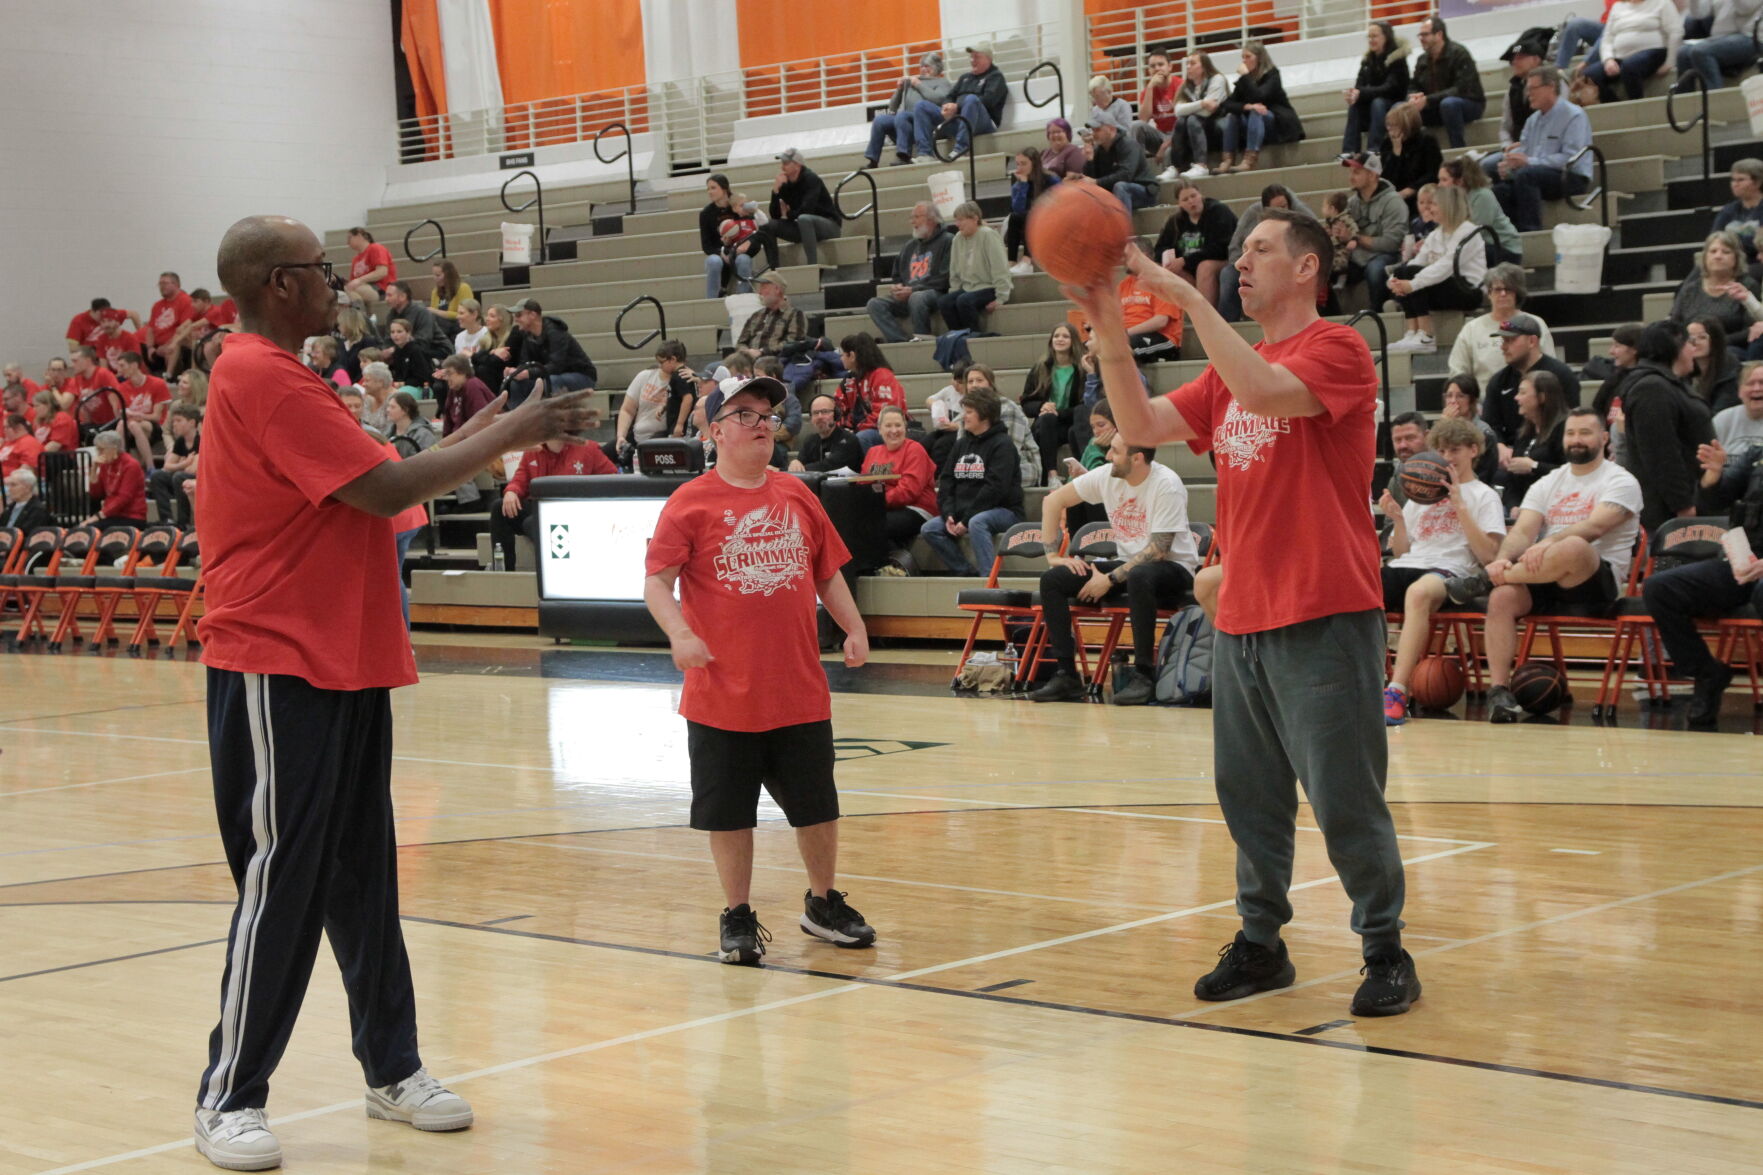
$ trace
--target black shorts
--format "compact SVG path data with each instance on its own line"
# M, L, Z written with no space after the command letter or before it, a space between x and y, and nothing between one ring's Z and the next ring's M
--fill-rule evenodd
M761 732L730 731L688 721L688 749L691 765L692 798L690 827L705 831L747 830L756 826L759 791L763 785L795 828L837 820L840 812L834 780L834 747L830 720L787 726Z
M1445 572L1433 569L1386 566L1381 569L1384 610L1390 613L1401 613L1405 611L1405 598L1408 588L1414 583L1429 576L1445 577Z
M1600 561L1598 572L1584 582L1572 588L1564 588L1555 583L1526 585L1532 597L1531 614L1554 614L1563 608L1606 609L1618 599L1619 593L1614 570L1608 562Z

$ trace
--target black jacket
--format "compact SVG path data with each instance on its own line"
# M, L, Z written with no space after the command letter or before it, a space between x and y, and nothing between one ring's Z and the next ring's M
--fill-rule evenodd
M803 165L796 181L783 183L772 195L768 211L772 218L794 220L805 213L820 216L837 223L842 221L832 196L822 179L810 169ZM788 212L783 211L784 205L788 205Z
M578 373L586 375L591 386L597 382L597 370L562 319L542 314L541 334L536 338L518 329L509 337L519 343L518 348L510 348L513 359L509 366L517 370L525 369L540 378L567 373Z
M1525 77L1513 77L1508 84L1508 91L1501 126L1502 138L1510 137L1510 142L1518 143L1526 122L1532 112L1529 103Z
M1032 422L1040 416L1042 408L1052 397L1054 389L1051 370L1047 373L1044 385L1039 378L1041 368L1038 362L1027 374L1019 401L1022 412ZM1074 372L1068 401L1065 407L1057 410L1058 419L1063 426L1069 428L1083 399L1085 376L1080 366Z
M1705 402L1711 414L1740 403L1738 392L1738 377L1741 366L1732 361L1730 355L1724 358L1723 369L1716 375ZM1686 382L1690 387L1691 394L1701 401L1701 394L1695 385L1699 382L1699 377L1693 374Z
M1627 381L1634 374L1634 368L1619 368L1606 356L1594 356L1582 367L1582 375L1587 379L1597 379L1602 380L1592 402L1592 407L1601 420L1608 422L1612 402L1623 395L1623 389Z
M1222 107L1223 113L1241 115L1246 105L1261 104L1267 107L1274 120L1265 142L1273 144L1301 141L1305 136L1304 129L1284 90L1279 70L1273 67L1257 81L1251 74L1238 75L1231 96Z
M1003 112L1008 99L1008 84L1003 73L995 63L982 74L963 73L957 80L947 101L954 103L966 94L974 94L979 97L995 125L1001 125Z
M824 439L812 429L801 443L798 459L808 471L828 472L842 468L861 470L864 452L861 443L853 432L847 428L837 427Z
M1022 513L1023 500L1018 454L1007 428L1000 421L978 437L964 429L959 431L954 445L939 471L937 494L940 516L965 523L984 511L1001 507Z
M1763 447L1751 447L1739 450L1729 457L1719 480L1712 486L1701 489L1699 508L1704 514L1716 514L1730 509L1729 525L1745 529L1753 551L1763 550Z
M56 526L55 520L39 498L33 497L20 508L15 519L12 505L0 506L0 526L15 526L26 536L36 529Z
M1509 512L1519 509L1526 494L1532 486L1566 462L1563 440L1566 420L1557 421L1548 434L1539 437L1522 430L1512 446L1514 457L1527 457L1538 463L1533 471L1524 475L1508 473L1502 490L1503 502Z
M1165 251L1173 249L1186 261L1190 274L1199 262L1209 260L1227 260L1230 244L1238 224L1237 215L1223 202L1208 196L1203 201L1201 216L1197 224L1190 219L1185 209L1178 209L1165 223L1153 247L1151 258L1160 262Z
M700 213L699 222L701 250L707 255L720 255L725 251L721 235L721 224L728 219L746 219L735 209L721 207L712 202L706 204Z
M1422 186L1436 181L1443 161L1441 148L1430 133L1423 131L1412 140L1404 142L1402 153L1398 155L1391 150L1391 145L1386 143L1382 154L1383 176L1399 193L1407 190L1410 194L1404 197L1411 211L1417 213L1417 194Z
M1098 142L1094 145L1092 159L1085 165L1084 172L1095 179L1099 185L1111 191L1116 184L1126 182L1145 185L1155 190L1156 184L1155 173L1138 138L1129 132L1116 130L1113 144L1105 148Z
M1448 41L1436 62L1424 49L1416 57L1409 91L1426 94L1428 109L1435 109L1442 98L1453 97L1485 102L1485 94L1477 65L1468 50L1458 42Z
M1399 39L1387 47L1383 57L1374 57L1368 53L1362 59L1353 88L1358 90L1360 104L1368 104L1375 99L1382 99L1394 103L1404 98L1409 91L1410 74L1407 56L1409 46Z
M1698 446L1714 439L1709 410L1671 370L1651 360L1641 360L1622 390L1630 469L1643 490L1641 525L1650 531L1683 509L1694 505L1701 474L1696 454Z
M1494 429L1503 444L1513 446L1524 421L1516 404L1516 395L1524 374L1509 365L1490 378L1483 400L1483 417ZM1566 364L1551 356L1542 355L1530 370L1548 371L1561 380L1568 404L1575 407L1580 405L1581 390L1579 378Z
M434 373L434 362L428 353L413 340L401 347L393 349L386 355L384 360L395 381L404 386L422 387L428 384Z
M392 319L402 318L408 323L414 344L430 357L431 363L438 363L453 351L453 340L440 318L426 307L411 300L402 311L388 312Z

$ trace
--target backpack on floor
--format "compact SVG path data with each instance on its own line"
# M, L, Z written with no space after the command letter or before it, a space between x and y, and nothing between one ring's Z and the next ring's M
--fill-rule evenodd
M1159 703L1175 705L1202 705L1210 700L1214 627L1199 605L1189 605L1176 612L1169 622L1159 648L1159 661L1154 699Z

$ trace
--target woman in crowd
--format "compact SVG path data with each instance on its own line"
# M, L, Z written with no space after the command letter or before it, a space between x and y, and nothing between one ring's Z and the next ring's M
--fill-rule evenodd
M907 412L905 392L873 337L864 332L843 337L839 344L841 359L848 374L835 393L840 422L857 433L860 442L866 449L881 442L879 415L882 409L891 405Z
M175 387L174 406L181 404L201 409L205 408L208 388L208 377L200 371L193 368L188 368L180 374Z
M1035 272L1035 267L1026 254L1025 230L1029 211L1033 204L1048 188L1057 184L1058 178L1048 175L1043 166L1041 151L1033 146L1015 154L1011 189L1011 210L1008 218L1004 240L1012 275L1025 276Z
M1043 477L1050 484L1056 484L1056 459L1060 446L1070 441L1073 422L1083 395L1081 364L1085 349L1074 327L1062 322L1049 333L1046 353L1027 374L1020 400L1021 410L1031 421L1031 430L1039 450Z
M1507 366L1496 331L1519 312L1528 296L1525 271L1515 263L1501 263L1488 270L1483 284L1490 307L1489 312L1467 321L1459 331L1446 367L1450 372L1469 374L1484 388L1495 374ZM1557 353L1549 326L1533 312L1525 311L1527 315L1536 320L1541 328L1540 344L1544 354L1555 357Z
M457 321L460 305L466 300L474 297L469 283L463 280L455 263L449 259L443 258L432 265L434 283L429 300L429 309L438 316L451 321Z
M401 319L393 319L389 326L392 348L384 358L396 382L401 386L422 388L428 386L434 374L434 364L427 354L414 342L408 323Z
M454 339L454 353L470 356L487 345L491 333L483 321L481 305L477 299L469 298L461 301L458 308L457 322L460 328Z
M1225 105L1226 118L1223 131L1223 157L1219 172L1250 171L1257 167L1262 146L1299 141L1304 137L1302 125L1285 92L1278 68L1274 66L1265 46L1260 41L1252 40L1244 44L1241 53L1241 66L1230 98ZM1235 161L1239 143L1244 150L1241 162Z
M980 330L983 315L1007 302L1013 282L1001 237L994 229L984 223L979 205L971 200L956 207L951 215L958 229L950 248L949 289L939 299L938 310L948 330Z
M307 343L308 366L323 378L337 387L349 386L353 381L340 361L340 349L337 339L328 335L311 337Z
M1474 310L1480 303L1479 288L1486 275L1485 243L1476 225L1468 219L1468 204L1462 189L1427 183L1420 189L1419 202L1422 218L1437 225L1425 238L1411 263L1390 270L1389 290L1397 298L1407 321L1407 334L1389 346L1390 352L1435 353L1436 346L1432 314L1434 310Z
M936 469L923 446L907 436L908 416L902 407L891 404L881 410L879 417L880 442L866 451L861 474L897 474L899 479L883 488L886 510L884 528L891 549L908 548L925 522L937 514Z
M706 298L722 297L728 273L732 270L738 280L738 292L750 292L753 267L752 250L740 251L738 247L749 239L756 230L755 218L736 205L726 175L718 173L707 178L706 187L709 201L699 214L700 245L705 256Z
M1112 117L1120 128L1129 128L1134 121L1131 108L1125 99L1114 95L1110 79L1104 75L1099 74L1091 77L1088 88L1092 105L1087 122L1093 126L1103 114Z
M1601 101L1606 103L1625 98L1632 101L1642 97L1646 80L1673 69L1677 51L1683 39L1683 17L1673 0L1615 0L1607 9L1602 37L1581 66L1580 74L1597 84ZM1618 82L1623 90L1618 96Z
M1490 266L1509 262L1522 265L1522 240L1496 198L1487 172L1473 160L1459 158L1441 164L1437 176L1437 183L1442 186L1456 187L1464 190L1468 199L1469 219L1479 226L1493 231L1499 243L1488 258Z
M1061 179L1070 174L1081 174L1086 160L1084 148L1073 140L1072 125L1063 117L1050 120L1046 128L1047 147L1043 150L1041 160L1043 169L1048 175Z
M1623 389L1623 406L1628 464L1644 491L1640 524L1649 531L1694 503L1701 470L1697 455L1698 448L1715 440L1708 405L1695 394L1696 348L1689 329L1668 319L1648 324L1641 335L1635 372Z
M1182 174L1188 178L1201 178L1211 174L1207 164L1211 138L1222 136L1223 107L1230 97L1230 83L1217 69L1208 53L1192 52L1184 60L1184 81L1177 94L1174 142L1177 151L1185 150L1185 158L1191 164Z
M1687 378L1688 390L1714 413L1739 403L1738 389L1740 362L1728 348L1725 331L1717 319L1705 316L1692 320L1685 328L1694 365Z
M1763 335L1763 327L1752 328L1763 316L1763 303L1758 300L1758 283L1743 272L1743 247L1731 232L1723 231L1709 235L1695 258L1695 266L1676 290L1669 318L1683 326L1698 318L1711 317L1719 321L1733 347L1742 352L1746 344Z
M485 326L489 333L483 344L470 355L474 374L493 391L501 391L505 373L512 356L511 337L514 323L512 313L503 305L493 305L485 313Z
M972 363L967 368L964 392L971 392L982 387L997 393L1000 404L999 423L1006 429L1017 452L1021 481L1024 486L1039 485L1042 473L1038 444L1034 438L1031 420L1017 402L1002 394L998 387L994 370L983 363Z
M367 316L362 310L353 306L343 306L338 309L336 332L339 343L338 361L349 376L351 382L359 382L363 360L360 353L365 349L382 347L385 341L371 333Z
M1363 149L1379 153L1382 148L1386 116L1390 109L1405 102L1409 87L1408 45L1397 37L1391 24L1382 20L1372 22L1367 30L1367 51L1362 58L1353 87L1344 92L1348 112L1342 147L1342 154L1354 154Z
M1209 303L1217 304L1220 273L1225 266L1232 240L1238 227L1238 218L1221 200L1204 196L1196 181L1183 178L1175 181L1177 211L1167 219L1150 254L1165 268L1199 288Z
M1423 130L1420 112L1407 102L1389 110L1384 121L1387 139L1382 155L1383 177L1407 203L1411 216L1419 213L1418 192L1423 185L1435 182L1443 162L1441 150L1436 140Z
M1514 517L1530 487L1566 461L1563 440L1568 405L1563 384L1549 371L1534 370L1521 381L1516 400L1523 421L1510 458L1506 461L1503 497L1508 517Z
M391 426L389 439L406 458L434 446L438 441L432 425L422 414L418 401L411 393L399 389L388 398L385 411Z
M1498 435L1488 423L1481 418L1479 408L1481 396L1480 386L1474 377L1466 374L1457 374L1449 377L1443 392L1442 417L1467 420L1478 428L1483 438L1483 450L1476 463L1475 470L1477 479L1492 486L1498 473L1500 457Z

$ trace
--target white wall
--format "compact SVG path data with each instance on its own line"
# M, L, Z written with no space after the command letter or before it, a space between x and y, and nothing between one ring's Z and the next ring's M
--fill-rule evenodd
M319 232L356 223L380 200L394 148L393 40L389 4L373 0L0 0L0 94L0 276L0 361L19 360L34 379L49 356L65 352L62 333L68 319L97 295L146 314L160 270L178 270L187 288L216 285L213 259L222 233L242 215L274 213L296 216Z

